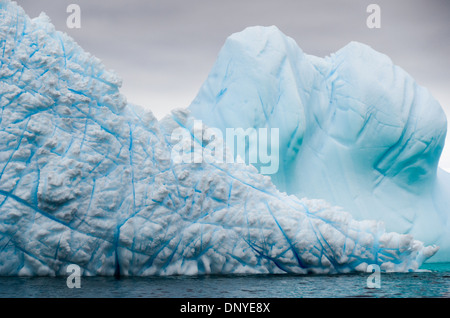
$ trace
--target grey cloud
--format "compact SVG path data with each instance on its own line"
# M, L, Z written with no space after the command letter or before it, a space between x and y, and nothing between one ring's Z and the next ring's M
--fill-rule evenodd
M115 70L124 80L123 91L130 101L149 107L159 116L168 112L170 108L188 106L207 75L215 60L217 55L227 36L252 25L275 25L295 40L306 53L321 56L329 55L352 41L363 42L391 57L394 62L405 69L421 84L429 88L450 114L450 77L448 73L450 66L450 24L448 20L450 9L450 0L359 0L319 0L315 1L283 0L279 1L257 0L236 1L172 0L158 1L120 0L20 0L16 2L31 16L37 16L41 11L45 11L57 28L69 34L86 50L103 60L107 67ZM82 11L82 29L68 29L65 24L67 16L66 8L69 3L78 3ZM374 2L381 6L381 29L374 30L366 28L366 6Z

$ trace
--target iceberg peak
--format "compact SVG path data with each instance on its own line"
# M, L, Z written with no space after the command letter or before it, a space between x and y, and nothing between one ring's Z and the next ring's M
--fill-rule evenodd
M346 209L358 220L374 218L385 222L387 229L402 233L410 233L429 244L442 245L439 254L446 260L450 254L448 211L435 205L446 206L445 187L439 187L446 174L437 167L444 144L447 126L446 116L439 104L427 89L418 85L408 73L394 64L389 57L362 43L352 42L329 56L322 58L305 54L292 39L274 27L252 27L231 36L225 43L210 74L189 108L194 116L209 126L224 130L230 127L250 128L271 127L280 129L279 161L281 169L270 177L278 189L299 197L320 198Z

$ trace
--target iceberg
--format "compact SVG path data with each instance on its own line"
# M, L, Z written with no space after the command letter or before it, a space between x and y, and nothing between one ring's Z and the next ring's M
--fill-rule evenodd
M107 70L97 58L85 52L66 34L56 31L45 14L31 20L15 2L0 0L0 276L66 275L66 268L73 263L80 266L83 275L121 275L126 276L261 273L343 273L366 270L369 265L376 264L384 271L415 271L439 250L437 246L424 244L411 235L386 231L382 222L375 220L355 220L351 214L320 199L299 198L280 191L269 176L261 175L255 166L240 162L230 163L217 162L207 145L208 140L195 138L199 130L206 131L208 126L195 126L196 118L186 109L175 110L159 122L148 110L129 104L120 92L121 80L113 71ZM173 132L180 129L187 133L191 147L182 156L190 156L199 151L213 160L190 163L174 161L172 151L179 142L173 138Z
M253 128L279 128L279 156L280 168L269 176L278 189L298 197L319 198L345 209L357 220L373 219L384 222L389 231L412 235L427 244L438 244L441 248L432 261L450 261L449 174L437 167L446 134L446 118L442 108L427 89L418 85L410 75L391 61L389 57L361 43L352 42L335 53L323 58L308 55L301 50L294 40L273 27L251 27L228 37L207 79L189 108L193 116L201 120L207 125L224 131L230 127ZM248 147L246 151L248 155L255 151Z

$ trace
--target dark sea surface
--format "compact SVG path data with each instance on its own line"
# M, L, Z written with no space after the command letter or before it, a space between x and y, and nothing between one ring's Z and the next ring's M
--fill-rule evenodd
M427 271L410 273L380 273L380 288L368 288L369 273L330 275L253 275L231 276L202 276L148 277L142 278L134 277L117 279L113 277L80 277L80 288L67 288L67 277L0 277L0 298L152 298L358 298L362 297L377 298L415 298L419 297L450 298L450 263L425 264L422 268Z

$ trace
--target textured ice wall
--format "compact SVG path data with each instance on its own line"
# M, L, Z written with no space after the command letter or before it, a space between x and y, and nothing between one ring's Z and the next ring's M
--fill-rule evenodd
M449 219L450 193L447 173L437 168L446 133L446 117L441 107L428 90L418 85L413 78L384 55L361 43L352 42L331 56L320 58L305 54L292 39L286 36L275 27L252 27L228 37L208 78L189 108L194 116L208 125L225 131L227 127L256 128L279 128L280 139L279 170L270 177L278 189L300 197L321 198L350 212L357 220L374 219L383 221L389 231L408 233L428 244L437 244L442 247L433 260L438 261L450 261L450 226Z
M181 127L193 134L193 120L187 111L177 111L158 123L151 113L128 104L119 92L120 80L94 57L84 52L70 37L55 31L45 14L30 20L16 4L3 0L0 4L0 108L0 275L66 275L66 266L73 263L81 266L84 275L156 275L222 273L332 273L365 270L368 264L380 264L383 270L407 271L417 269L423 261L436 252L436 247L426 247L411 236L385 232L382 224L372 221L356 222L349 214L318 200L299 199L279 192L268 177L260 175L254 167L241 164L175 164L171 159L171 131ZM204 145L205 141L191 139Z

